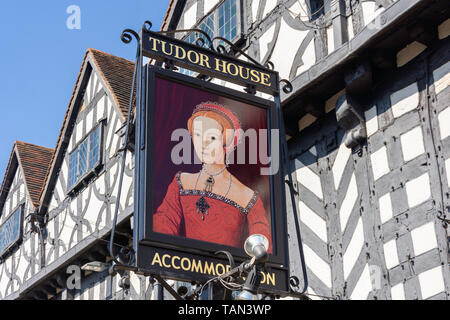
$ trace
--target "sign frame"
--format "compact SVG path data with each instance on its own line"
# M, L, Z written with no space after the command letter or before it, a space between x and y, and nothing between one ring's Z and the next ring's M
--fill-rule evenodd
M263 99L247 93L238 91L158 67L147 65L144 70L142 79L143 83L140 102L143 106L147 106L139 116L141 123L139 131L139 160L136 166L136 174L140 176L137 182L135 218L138 226L136 234L136 265L138 269L144 270L148 273L157 272L163 276L184 281L202 281L206 279L202 274L195 275L178 271L173 269L155 268L150 267L151 253L150 247L161 252L179 252L184 255L208 261L223 261L226 265L228 262L214 253L225 249L239 262L250 259L242 248L238 248L162 234L153 233L152 222L147 219L153 215L152 199L153 151L153 141L155 137L152 129L153 113L155 105L155 79L164 79L252 105L266 110L268 129L276 129L280 130L277 103L269 100ZM275 255L271 255L266 265L267 269L275 273L281 274L276 287L262 286L265 292L277 294L286 294L289 290L289 256L287 240L287 218L285 214L284 177L283 179L284 165L280 158L278 172L274 175L269 176L271 190L270 194L272 230ZM281 154L281 145L279 150Z

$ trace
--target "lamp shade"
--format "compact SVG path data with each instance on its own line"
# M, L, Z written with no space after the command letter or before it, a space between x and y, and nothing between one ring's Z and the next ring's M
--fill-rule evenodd
M247 254L252 257L253 257L258 253L255 253L255 248L259 246L263 246L267 253L267 251L269 247L269 243L268 238L261 234L253 234L247 238L244 245L244 249Z

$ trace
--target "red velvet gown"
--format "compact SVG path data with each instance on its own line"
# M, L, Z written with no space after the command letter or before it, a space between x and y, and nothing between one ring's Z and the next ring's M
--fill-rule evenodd
M245 209L232 200L216 194L199 190L184 190L180 178L181 172L178 172L169 186L166 195L162 203L153 216L153 230L155 232L178 236L235 247L242 248L246 238L252 234L262 234L266 236L270 243L269 253L272 253L272 241L270 224L267 218L263 203L256 191ZM203 195L209 206L208 213L204 215L204 221L202 218L202 213L198 211L196 203Z

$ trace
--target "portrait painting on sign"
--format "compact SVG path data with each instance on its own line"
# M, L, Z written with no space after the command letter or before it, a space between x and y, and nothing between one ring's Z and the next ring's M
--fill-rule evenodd
M152 182L153 186L152 213L153 232L178 237L231 247L242 248L247 237L253 234L263 234L269 241L269 253L273 252L272 216L270 192L270 177L262 170L269 165L268 118L267 109L251 105L235 99L161 78L156 78L155 83L155 98L153 114L153 130L154 134Z

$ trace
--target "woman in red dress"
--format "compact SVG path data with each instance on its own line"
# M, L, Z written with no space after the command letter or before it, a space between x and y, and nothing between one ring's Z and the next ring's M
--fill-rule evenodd
M263 234L269 241L269 253L272 253L272 242L270 222L265 211L263 203L258 193L243 184L227 170L226 155L233 151L240 141L241 131L239 120L230 110L219 104L207 102L197 106L187 124L193 143L195 152L203 164L201 171L193 174L178 172L169 186L165 198L153 216L153 232L168 234L230 246L242 248L245 240L250 234Z

